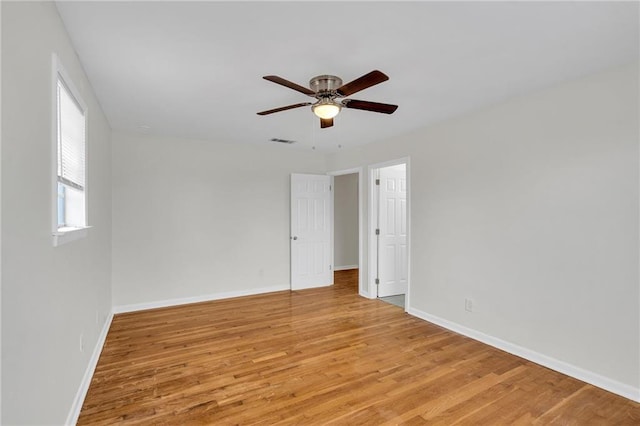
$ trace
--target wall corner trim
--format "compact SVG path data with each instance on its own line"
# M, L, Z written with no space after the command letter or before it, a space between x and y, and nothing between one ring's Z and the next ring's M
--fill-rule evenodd
M590 384L597 387L637 402L640 402L640 389L617 381L559 360L529 349L486 334L451 321L435 316L414 308L409 307L406 312L411 315L486 344L535 363Z
M64 425L76 425L87 393L100 356L105 343L107 335L113 319L113 313L110 313L107 318L104 324L95 346L92 354L77 392Z

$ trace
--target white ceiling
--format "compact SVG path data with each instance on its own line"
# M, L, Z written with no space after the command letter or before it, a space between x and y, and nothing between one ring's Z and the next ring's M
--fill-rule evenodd
M272 137L297 140L295 147L332 151L384 139L511 97L639 59L638 2L348 2L124 2L60 2L56 4L99 100L113 128L117 130L240 143L266 143ZM319 121L307 107L266 116L255 115L258 111L311 100L300 93L261 79L263 75L275 74L307 87L309 78L322 74L335 74L347 82L377 68L390 76L390 80L356 94L353 98L400 105L394 115L343 109L331 129L319 129Z

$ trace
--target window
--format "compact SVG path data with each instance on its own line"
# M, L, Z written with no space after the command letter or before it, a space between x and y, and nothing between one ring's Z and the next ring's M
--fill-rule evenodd
M56 57L54 55L54 106L54 126L55 134L54 138L56 157L55 195L54 232L54 246L85 236L87 227L86 182L86 109L85 105Z

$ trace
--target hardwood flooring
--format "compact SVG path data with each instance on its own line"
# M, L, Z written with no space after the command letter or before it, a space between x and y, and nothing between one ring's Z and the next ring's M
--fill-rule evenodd
M299 424L390 425L394 424L471 425L640 425L640 405L631 401L405 314L401 308L375 300L368 300L357 296L357 271L336 272L335 286L294 292L282 292L116 315L88 392L78 424Z

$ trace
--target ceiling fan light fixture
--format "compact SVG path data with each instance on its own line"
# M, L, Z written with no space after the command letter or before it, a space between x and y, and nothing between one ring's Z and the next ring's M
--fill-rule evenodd
M312 110L316 116L322 119L329 119L333 118L338 115L341 109L341 106L335 102L329 99L323 99L317 103L312 106Z

